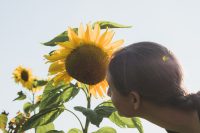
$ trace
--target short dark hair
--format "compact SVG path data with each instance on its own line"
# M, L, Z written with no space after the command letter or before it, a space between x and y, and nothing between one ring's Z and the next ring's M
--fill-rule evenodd
M127 95L131 91L137 91L142 98L161 106L172 106L183 109L192 109L197 108L199 111L200 105L200 93L187 95L185 90L182 86L182 72L179 63L172 52L165 47L159 44L152 42L140 42L129 45L118 51L114 54L109 64L108 70L111 76L111 79L116 89L123 95Z

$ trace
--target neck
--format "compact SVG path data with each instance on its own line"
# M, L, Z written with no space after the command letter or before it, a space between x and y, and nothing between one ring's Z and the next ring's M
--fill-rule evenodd
M194 110L190 111L185 111L178 109L177 109L170 107L163 107L157 106L148 102L143 102L140 110L138 114L138 116L143 118L157 125L167 129L170 130L181 133L199 133L200 131L200 126L199 119L197 111Z

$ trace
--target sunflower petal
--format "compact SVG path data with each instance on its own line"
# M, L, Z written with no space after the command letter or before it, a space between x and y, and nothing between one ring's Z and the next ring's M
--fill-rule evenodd
M107 81L105 80L101 82L101 85L104 93L106 93L106 92L108 85Z
M82 37L83 39L85 35L84 30L83 24L81 23L78 30L78 37L82 39Z
M65 70L65 62L63 61L57 61L53 63L52 63L49 68L49 73L51 74L55 74L59 72L61 72Z
M70 42L71 42L75 45L79 45L80 41L80 40L77 35L72 28L69 27L68 30L68 35Z
M95 42L95 45L99 37L100 33L100 29L99 24L95 24L93 32L94 39L93 42Z
M116 41L104 47L106 50L110 50L114 51L121 47L124 42L124 40L119 40L117 41Z
M63 73L58 73L53 79L54 81L54 85L56 85L60 82L64 80L62 79L69 77L69 75L65 72L61 72Z
M88 23L86 30L84 39L84 43L88 44L91 43L91 27Z
M66 57L70 52L70 50L66 49L60 49L55 51L51 54L53 55L44 55L44 57L48 60L52 62L63 59L67 58Z
M102 42L103 47L110 43L112 41L114 34L114 32L108 32L106 37L105 38L104 42Z
M96 43L101 47L103 47L103 42L104 42L108 32L108 27L105 32L100 36Z
M102 90L101 85L98 85L95 89L98 93L98 94L101 98L103 95L103 94Z
M66 42L57 42L56 44L63 48L70 49L72 50L72 48L73 50L75 46L70 42L68 41L64 41Z

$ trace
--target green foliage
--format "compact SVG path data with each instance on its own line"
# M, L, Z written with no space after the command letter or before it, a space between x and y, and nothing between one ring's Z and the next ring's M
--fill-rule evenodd
M75 128L73 128L71 129L66 133L84 133L79 129Z
M116 111L116 110L113 105L111 101L111 100L107 101L106 101L98 105L94 110L97 114L103 117L107 117L108 118L112 113Z
M64 133L64 131L51 130L47 132L45 133Z
M33 87L43 86L47 84L49 82L45 80L35 80L33 85L35 86Z
M99 106L107 106L114 107L114 106L111 100L106 100L108 101L105 101L99 104L96 108Z
M44 109L37 114L33 115L32 117L25 122L22 128L22 131L29 130L27 129L35 128L39 126L45 125L49 123L54 121L64 110L64 106L62 105L60 106L56 106L52 108L50 108Z
M117 132L114 128L110 127L103 127L98 130L94 132L91 133L117 133Z
M26 99L26 95L21 91L17 93L18 95L19 96L12 101L18 100L22 100Z
M108 117L111 121L117 125L122 128L137 128L140 133L143 133L144 132L143 129L140 119L138 117L130 118L123 117L118 114L115 107L114 106L111 100L107 100L109 101L106 101L100 104L95 108L95 112L96 112L100 115L104 117Z
M135 126L135 125L131 118L129 118L123 117L118 114L118 112L114 112L109 118L110 120L118 126L122 128L134 128Z
M50 81L45 88L43 94L41 102L39 106L40 111L44 109L49 108L56 106L58 106L68 101L77 95L80 89L78 89L75 85L71 84L61 84L57 86L53 86L52 84L54 83L51 81Z
M91 123L97 126L99 126L103 119L104 118L108 118L114 123L118 126L122 128L136 128L138 129L140 133L143 133L143 128L140 119L136 117L134 118L128 118L120 116L117 112L111 101L111 100L107 101L106 101L100 104L93 110L78 106L74 108L76 110L81 112L89 119ZM104 131L104 129L101 130ZM99 133L101 131L100 129Z
M103 119L103 117L99 115L94 111L88 108L83 107L79 106L77 106L73 108L77 111L83 112L82 113L90 120L91 123L99 127L99 125Z
M34 104L33 104L29 102L28 102L24 104L23 109L24 113L28 114L35 110L38 106L39 106L40 102L38 102Z
M120 116L117 112L114 112L109 118L110 120L118 126L122 128L136 128L138 129L140 133L143 133L143 128L141 122L139 118L128 118Z
M134 121L135 126L138 130L140 133L144 133L143 127L141 121L138 117L133 117L135 118L132 118L133 123Z
M57 44L55 43L60 42L64 42L69 40L68 35L68 33L69 32L65 31L63 32L51 40L42 44L46 45L44 46L56 46ZM77 28L73 28L73 29L77 34L78 29Z
M108 106L102 106L95 108L95 110L94 111L99 115L103 117L109 117L115 110L116 112L116 109L112 107Z
M38 106L39 108L40 102L39 100L38 103L37 101L34 105L33 103L30 109L30 112L34 111Z
M28 102L26 103L25 103L23 107L24 113L28 114L29 113L31 112L32 103Z
M102 28L100 29L113 28L130 28L133 26L127 26L113 22L109 21L98 21L94 23L93 26L93 28L95 24L100 24L98 25Z
M7 115L9 114L7 114L4 112L0 114L0 129L5 130L7 123L8 120Z
M64 42L70 39L68 37L67 33L68 35L67 31L65 31L63 32L51 40L42 44L46 45L44 46L56 46L56 42Z
M54 124L52 122L45 125L39 126L36 128L36 133L46 133L46 132L54 130L55 128L54 129ZM56 132L55 131L55 133L56 133Z

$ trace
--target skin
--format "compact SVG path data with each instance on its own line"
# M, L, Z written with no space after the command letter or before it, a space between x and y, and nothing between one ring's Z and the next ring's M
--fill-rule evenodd
M136 92L132 91L126 96L120 94L115 88L110 75L108 71L107 75L106 79L107 79L109 85L109 89L108 90L107 95L110 96L112 101L118 112L121 116L128 117L140 117L145 119L157 125L166 129L174 131L180 133L200 133L200 124L198 114L199 113L195 110L191 111L186 111L177 109L170 107L161 107L156 105L141 98L139 94Z

